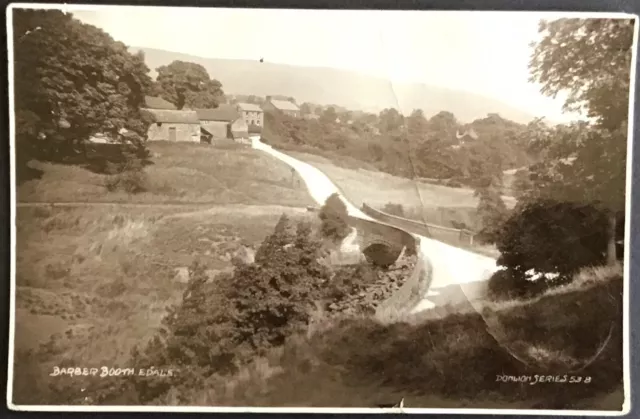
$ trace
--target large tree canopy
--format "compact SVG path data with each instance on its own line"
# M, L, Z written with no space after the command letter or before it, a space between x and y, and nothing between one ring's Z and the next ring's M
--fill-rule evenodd
M568 93L568 98L564 106L568 110L584 110L604 128L615 131L627 118L628 114L630 80L631 52L633 37L633 19L602 19L561 19L551 22L541 21L539 31L544 37L536 46L530 65L533 80L541 83L543 93L555 96L561 92Z
M609 233L608 260L613 263L616 259L615 249L616 215L624 208L625 196L627 128L630 87L630 72L632 55L633 21L620 19L562 19L551 22L542 22L539 29L543 36L535 48L530 64L532 79L542 84L542 92L555 97L560 91L568 95L564 106L568 110L583 110L590 119L591 123L576 123L568 126L547 129L538 125L530 126L536 147L545 157L543 162L532 169L533 192L530 196L598 205L609 212Z
M46 139L48 144L52 141L79 142L98 132L106 133L118 138L123 128L143 136L146 130L145 120L140 111L145 93L151 82L142 54L131 55L124 44L115 41L104 31L75 19L71 14L55 10L15 9L13 13L15 102L17 133L18 139Z
M160 96L174 104L179 110L185 107L192 108L214 108L224 101L224 94L221 83L217 80L211 79L205 68L201 65L194 63L177 60L168 65L157 68L157 76L155 88Z

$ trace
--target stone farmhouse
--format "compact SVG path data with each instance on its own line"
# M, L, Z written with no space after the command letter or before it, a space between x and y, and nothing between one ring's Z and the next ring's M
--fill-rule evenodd
M248 127L240 112L234 106L223 104L213 109L189 109L177 110L175 106L162 98L147 96L145 100L145 111L152 117L153 123L149 126L147 135L149 141L192 142L204 142L209 143L229 139L243 143L249 143Z
M217 140L226 139L233 139L242 142L248 141L249 137L248 126L244 119L235 106L225 104L221 104L217 108L211 109L196 109L195 111L200 122L203 142L211 143Z
M245 122L249 127L253 126L262 127L264 123L264 111L259 105L250 103L238 103L237 106L238 111L240 112Z
M298 118L302 115L299 107L294 103L290 101L272 99L272 96L267 96L265 102L261 108L265 111L279 111L287 115Z
M201 132L200 122L195 111L187 110L148 109L147 109L145 109L152 117L154 122L150 124L147 134L148 141L192 142L200 142Z

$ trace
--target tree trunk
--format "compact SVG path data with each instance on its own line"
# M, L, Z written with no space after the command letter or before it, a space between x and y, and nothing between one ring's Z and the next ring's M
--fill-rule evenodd
M617 262L616 245L616 215L615 211L609 211L608 218L608 234L607 257L607 265L613 265Z

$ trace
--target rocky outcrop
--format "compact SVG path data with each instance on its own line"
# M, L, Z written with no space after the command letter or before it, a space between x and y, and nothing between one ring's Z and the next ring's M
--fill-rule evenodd
M327 298L324 302L324 309L330 316L339 315L350 315L373 314L382 303L403 287L406 281L410 277L416 263L416 257L402 255L393 265L386 269L367 264L340 267L327 286L328 290Z

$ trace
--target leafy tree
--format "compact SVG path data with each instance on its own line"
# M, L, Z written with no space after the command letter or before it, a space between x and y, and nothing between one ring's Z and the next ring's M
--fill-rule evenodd
M224 94L221 83L217 80L211 79L207 71L202 65L194 63L177 60L166 66L162 66L156 69L158 75L156 81L158 91L160 92L160 96L172 103L179 109L186 107L193 108L214 108L224 101Z
M557 277L549 280L541 278L541 282L533 288L539 291L550 285L568 282L580 268L600 264L605 261L606 247L606 228L605 215L593 205L547 199L540 199L535 201L519 203L513 214L504 224L497 244L501 254L497 264L507 267L507 276L498 277L501 286L523 291L529 289L532 271L543 273L556 273Z
M381 111L378 120L379 128L382 133L396 133L403 128L404 124L404 117L397 109L393 108L389 108Z
M234 334L239 342L252 350L261 351L270 347L281 345L287 336L299 327L307 324L313 303L322 297L322 284L328 280L328 271L317 260L320 255L321 244L313 235L310 226L305 223L299 223L295 229L287 217L283 215L276 226L274 233L267 238L258 250L254 264L243 266L237 269L233 278L234 287L228 296L238 314L234 323Z
M310 103L306 102L300 105L300 110L302 115L308 115L313 113L313 109Z
M514 179L511 188L513 194L516 198L520 200L529 193L533 186L530 178L530 174L528 169L521 169L516 171L514 175Z
M189 267L189 280L181 302L168 311L159 334L141 348L132 352L132 363L138 368L179 369L179 373L170 377L133 377L118 391L136 393L137 403L153 403L170 391L176 391L179 401L184 403L194 388L201 388L212 374L223 375L236 372L239 367L271 347L282 345L286 337L308 322L310 310L326 293L323 286L329 278L327 269L318 262L322 246L308 223L293 224L284 214L278 222L272 234L267 237L259 248L253 263L237 263L233 274L220 274L212 281L208 281L205 265L196 261Z
M455 134L458 129L458 122L455 116L450 112L446 111L442 111L429 119L428 122L429 129L431 136L445 142L450 142L455 138Z
M337 242L341 241L348 236L350 229L348 223L348 214L347 209L344 203L340 198L338 194L332 194L327 200L319 212L319 217L322 223L321 230L323 236L331 239Z
M630 80L631 50L633 39L633 20L604 18L600 19L577 19L573 18L541 22L539 28L543 38L536 46L530 64L533 80L542 84L542 93L554 96L561 92L569 94L564 108L573 111L586 111L588 116L595 119L598 125L608 130L615 130L628 118Z
M30 150L44 152L41 157L75 146L97 133L103 133L121 141L140 142L145 136L149 121L140 111L145 94L151 83L142 52L132 56L123 43L114 41L107 33L91 25L82 23L70 14L55 10L14 9L14 67L17 143L27 142ZM123 132L129 133L125 139Z
M614 263L617 259L615 242L617 219L617 214L624 206L625 191L627 124L629 100L630 70L632 55L633 21L628 19L561 19L551 22L541 21L539 30L544 36L536 46L530 64L532 79L542 84L542 92L553 97L563 91L569 96L564 105L566 110L583 110L593 121L588 130L576 131L572 141L568 142L564 158L574 158L571 164L564 164L561 183L557 193L566 194L563 199L598 203L608 214L608 263Z
M329 106L328 108L324 110L319 120L323 123L335 123L335 122L338 117L336 110L333 106Z
M423 111L420 109L415 109L407 119L407 126L408 134L411 140L419 142L424 140L428 130L428 122L424 115Z
M143 346L132 351L132 362L137 369L179 369L172 377L146 376L132 376L130 382L138 398L138 403L150 403L171 389L176 389L184 395L188 389L201 386L205 378L214 373L224 374L235 371L240 355L237 350L239 342L233 332L234 320L237 315L228 297L233 284L228 277L221 274L210 285L205 271L207 266L195 260L189 268L189 280L181 302L170 309L164 319L161 332Z
M338 117L342 123L347 123L347 122L352 120L353 118L353 114L351 111L345 110L343 111L341 111L338 115Z

